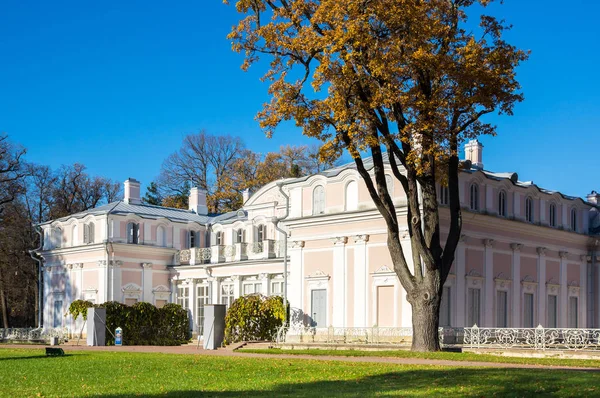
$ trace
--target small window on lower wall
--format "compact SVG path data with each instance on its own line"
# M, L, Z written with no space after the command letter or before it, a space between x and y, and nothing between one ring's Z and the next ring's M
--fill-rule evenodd
M165 300L156 300L155 306L158 308L162 308L166 305L167 301Z
M442 298L440 306L440 318L439 325L442 327L447 327L451 326L451 288L447 285L443 290Z
M577 328L578 326L578 297L569 297L568 319L568 327L571 328Z
M125 304L128 306L132 306L138 302L138 300L134 298L126 298L125 300Z

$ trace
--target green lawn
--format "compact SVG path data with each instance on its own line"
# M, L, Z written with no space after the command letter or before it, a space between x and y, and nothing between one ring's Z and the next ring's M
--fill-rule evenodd
M600 359L596 360L547 358L532 358L510 357L496 355L452 352L421 353L402 350L379 351L345 350L304 349L285 350L274 348L272 349L240 349L238 352L269 354L311 355L316 357L321 356L371 357L412 358L443 360L477 362L484 362L554 366L580 367L593 368L600 368Z
M243 358L113 352L71 351L68 356L47 358L40 349L0 349L0 396L14 397L35 396L106 396L110 397L139 396L208 396L223 397L246 396L332 396L357 397L380 396L505 396L599 396L600 387L595 387L599 374L587 371L532 370L413 366L304 360Z

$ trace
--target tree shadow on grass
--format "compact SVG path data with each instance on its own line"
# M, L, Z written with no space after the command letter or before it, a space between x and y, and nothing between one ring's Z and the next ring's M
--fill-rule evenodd
M102 397L119 398L132 396L211 397L236 397L240 396L253 397L275 396L280 397L302 396L307 397L365 397L377 395L426 396L515 396L523 397L534 396L551 396L560 392L564 395L571 396L575 395L592 396L600 393L600 389L596 390L585 390L585 385L589 386L593 376L582 371L568 371L492 368L442 368L436 369L427 368L419 370L409 370L392 372L349 380L335 380L278 384L269 389L259 390L236 388L246 382L230 380L229 389L216 387L219 391L212 391L191 386L189 381L182 380L182 385L188 385L189 389L182 388L157 394L150 394L140 391L136 394L101 395ZM220 376L227 381L228 374L224 373ZM204 383L198 380L199 387Z
M38 359L55 359L69 357L74 356L71 354L66 353L63 355L59 355L51 356L47 355L44 353L38 355L24 356L2 357L0 357L0 361L13 360L17 360ZM83 355L79 355L77 356L81 356Z

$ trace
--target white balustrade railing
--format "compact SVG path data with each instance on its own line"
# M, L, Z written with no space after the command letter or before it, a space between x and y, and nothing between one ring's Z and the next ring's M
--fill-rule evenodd
M60 339L64 339L68 334L67 330L60 328L48 328L44 329L40 328L0 328L0 341L37 341L48 340L52 337L57 337Z
M201 264L205 263L210 262L212 256L212 252L211 248L196 248L195 251L195 259L197 264Z
M464 328L464 340L463 347L470 348L526 349L545 350L551 349L558 350L596 350L600 349L600 329L558 328L543 328L541 325L536 328L481 328L476 325L470 328Z
M263 251L263 242L254 242L249 244L249 251L254 254L262 253Z
M240 261L250 259L255 260L265 258L281 258L284 254L284 247L282 241L267 240L262 242L242 243L238 243L231 245L212 246L207 248L196 248L179 250L175 255L174 262L175 265L182 265L214 263Z

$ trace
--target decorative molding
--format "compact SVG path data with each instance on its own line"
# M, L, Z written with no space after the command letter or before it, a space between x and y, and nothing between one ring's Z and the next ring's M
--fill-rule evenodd
M357 243L365 243L369 241L369 235L367 234L362 234L360 235L355 235L354 238L354 242Z
M519 243L511 243L510 246L513 251L520 252L522 249L524 245Z
M327 274L320 270L315 271L312 275L308 275L305 279L330 279L330 275Z
M547 255L546 254L547 248L545 247L537 247L536 250L538 254L538 255L543 256Z
M124 286L121 289L123 293L140 293L141 291L141 287L138 285L134 283L129 283Z
M184 280L184 284L188 285L192 285L195 281L194 278L187 278Z
M486 248L493 248L494 243L494 239L485 239L484 238L483 243Z
M563 259L568 259L568 254L570 254L566 251L559 251L559 253L558 253L560 258Z
M465 234L461 234L459 240L459 242L466 242L468 240L468 236Z
M67 264L67 268L70 270L72 270L74 266L74 264Z
M115 268L120 268L122 266L123 262L119 260L113 261L112 259L109 263L109 266Z
M373 274L384 274L394 273L394 271L387 266L385 265L383 265L383 266L376 270Z
M154 264L149 262L147 263L142 263L142 267L145 269L152 269L153 265Z
M106 268L107 266L107 261L105 260L99 260L98 263L98 267L102 268Z
M581 262L587 263L591 262L591 256L585 255L580 255L580 258Z
M75 267L73 268L78 269L83 269L84 267L84 263L76 263L72 265Z
M269 275L266 273L262 273L258 274L258 280L263 280L268 279Z
M294 241L290 242L290 248L295 249L299 249L304 247L305 245L305 241Z
M549 293L558 294L560 290L560 285L553 283L546 282L547 292Z
M347 243L348 239L346 236L343 236L339 237L335 237L331 238L331 242L332 241L334 245L343 245Z
M155 293L170 293L170 289L167 286L163 285L159 285L155 287L151 290Z

